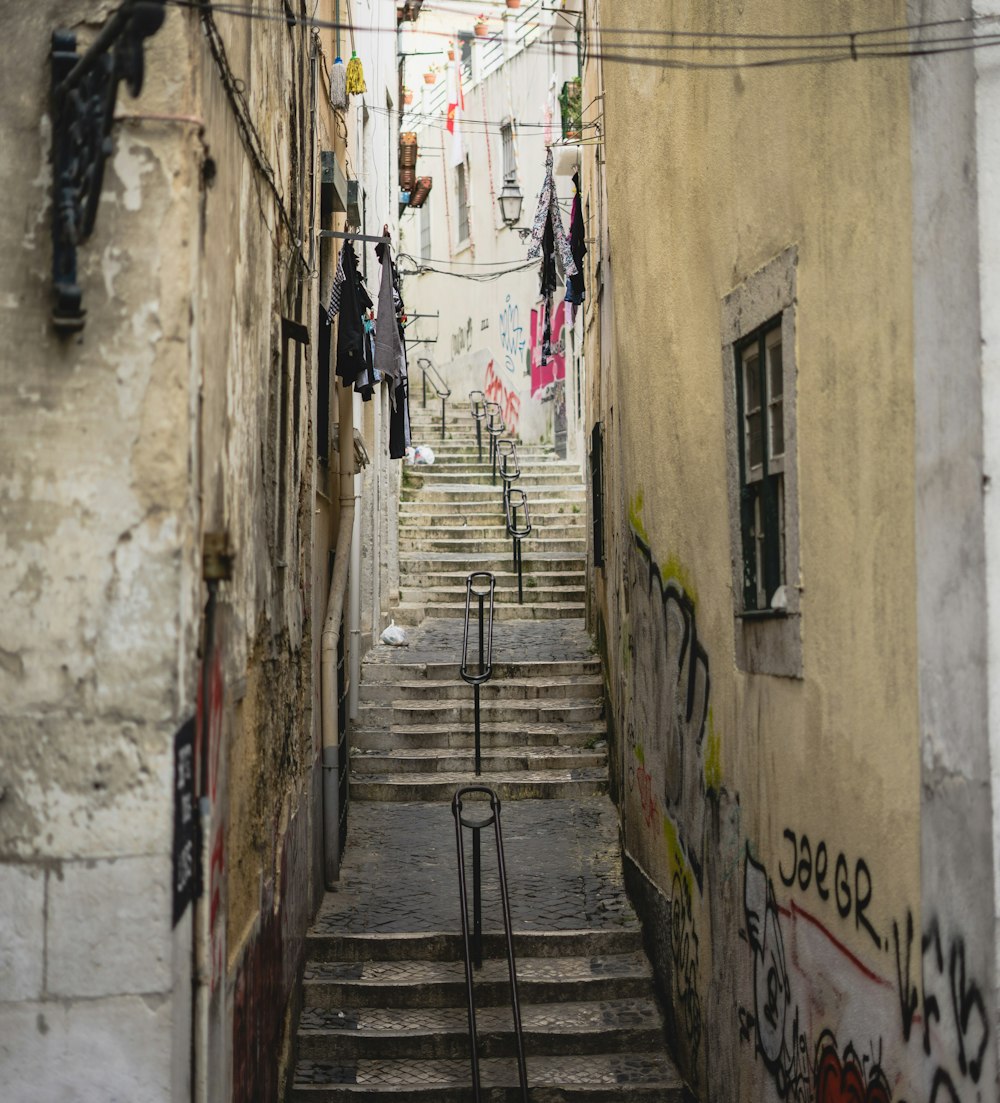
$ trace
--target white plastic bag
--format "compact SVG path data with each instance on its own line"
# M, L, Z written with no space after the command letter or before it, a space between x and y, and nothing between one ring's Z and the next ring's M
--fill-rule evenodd
M395 625L394 621L390 621L390 625L385 628L381 634L380 638L383 643L392 646L408 646L408 642L404 630L400 627Z
M433 449L428 445L417 445L414 451L413 460L413 464L429 465L433 465L435 461L435 455Z

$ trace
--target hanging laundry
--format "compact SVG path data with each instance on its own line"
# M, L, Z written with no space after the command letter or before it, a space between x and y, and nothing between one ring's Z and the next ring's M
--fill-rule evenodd
M553 297L558 281L558 266L560 262L567 277L577 276L578 272L569 242L563 229L556 193L553 171L553 152L549 147L546 152L546 166L545 175L532 230L532 244L528 252L528 260L541 256L540 294L544 302L544 315L541 363L544 367L552 355L552 343L551 338Z
M389 243L380 243L376 248L382 269L378 300L378 320L375 342L375 368L384 376L391 380L394 388L405 373L405 360L398 322L396 303L398 294L393 285L393 268ZM395 396L392 390L390 394L394 403Z
M388 272L388 287L391 292L391 320L395 322L395 333L398 340L398 364L400 371L397 380L390 379L389 456L393 459L403 459L411 442L411 435L408 396L408 371L404 325L405 309L398 270L392 259L388 243L381 243L375 248L383 267L383 282L380 288L379 302L380 336L390 326L390 314L383 315L383 293L386 288L386 273ZM388 346L383 344L383 356L387 354Z
M569 240L574 263L577 269L577 274L568 276L565 301L571 305L570 320L571 325L575 316L575 307L583 303L585 296L585 282L583 270L584 258L587 252L585 228L583 217L580 191L579 174L574 172L572 179L575 189L571 212Z
M340 297L340 321L338 334L336 374L348 385L353 384L359 374L364 370L366 362L366 338L365 313L373 304L359 271L357 257L351 244L347 241L342 252L344 275Z
M567 275L576 275L577 272L569 242L564 231L556 193L553 171L553 154L551 147L546 150L546 161L545 174L531 233L532 242L527 255L527 260L535 259L542 253L544 246L544 235L547 227L551 227L552 233L550 248L558 257Z
M344 259L344 250L347 246L346 241L338 256L338 260L331 288L330 298L327 308L328 319L331 324L340 310L342 292L345 280Z

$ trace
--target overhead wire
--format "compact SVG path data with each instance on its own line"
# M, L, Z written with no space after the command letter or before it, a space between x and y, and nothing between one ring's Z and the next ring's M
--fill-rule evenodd
M866 41L874 36L920 32L948 27L973 27L999 21L997 15L975 15L873 28L832 32L782 33L699 31L671 28L601 27L602 39L616 35L631 35L631 41L613 42L587 56L595 60L669 69L702 70L725 70L780 67L788 65L838 63L849 60L928 57L1000 45L1000 31L891 41ZM320 29L353 29L350 23L254 10L233 0L211 3L200 0L164 0L171 5L266 22L307 25ZM703 52L717 53L783 51L791 55L747 61L705 62L685 58L646 56L629 51L654 50L662 53ZM577 57L576 47L556 42L548 43L543 36L534 43L552 44L554 56ZM450 31L420 30L422 36L452 38ZM384 28L384 33L396 34L395 28ZM636 41L643 38L662 41Z

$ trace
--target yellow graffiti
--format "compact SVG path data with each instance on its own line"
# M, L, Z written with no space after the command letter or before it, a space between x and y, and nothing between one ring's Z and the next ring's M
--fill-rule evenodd
M689 572L683 565L676 555L670 555L661 567L661 577L664 584L670 581L676 581L690 599L693 605L697 605L697 593Z
M643 492L640 487L635 496L630 502L628 511L629 521L631 527L635 534L639 536L648 547L649 541L642 518L643 500Z
M644 767L645 765L645 761L644 750L642 745L637 744L633 749L634 756L639 763Z
M662 830L667 849L668 869L671 880L675 874L686 884L689 894L693 893L693 874L682 849L675 824L668 814L664 814L662 818Z
M706 791L720 791L722 779L721 756L721 738L714 726L713 713L710 705L708 712L707 723L707 730L704 760L704 776Z

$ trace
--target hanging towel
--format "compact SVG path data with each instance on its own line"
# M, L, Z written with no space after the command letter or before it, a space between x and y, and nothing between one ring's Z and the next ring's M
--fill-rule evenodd
M338 329L337 361L336 374L349 386L365 368L365 312L373 305L358 269L357 257L349 241L345 245L342 253L345 277L342 285L340 303L340 321Z
M577 270L569 242L564 231L557 199L553 170L553 154L550 146L546 152L545 174L531 233L532 242L527 255L528 260L534 259L542 254L544 236L547 227L551 226L554 248L561 262L567 276L577 275Z
M338 256L338 261L333 280L327 312L328 318L331 323L340 311L343 288L345 280L344 259L344 250L347 246L346 241Z
M573 182L576 189L571 210L570 232L569 236L572 255L578 274L568 276L565 301L573 305L582 304L585 298L585 283L583 271L583 263L587 250L583 220L578 172L573 174Z
M390 249L388 244L381 244L375 248L380 258L382 270L378 301L378 312L375 339L375 368L384 378L388 378L391 384L390 395L395 408L396 386L405 373L405 360L398 322Z

